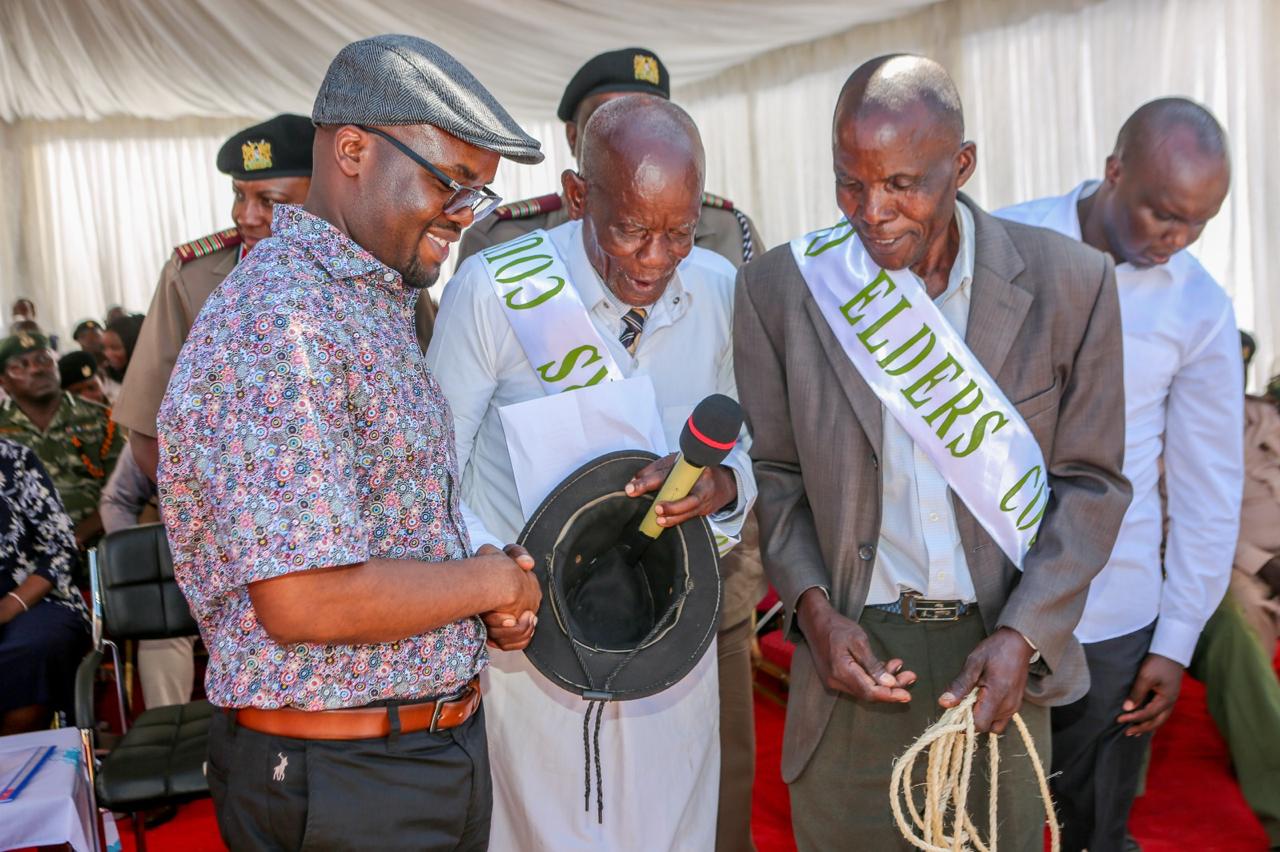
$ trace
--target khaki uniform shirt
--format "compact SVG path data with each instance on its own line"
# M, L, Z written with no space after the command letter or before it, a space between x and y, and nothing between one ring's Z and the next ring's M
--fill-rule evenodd
M1244 481L1239 533L1230 592L1267 649L1274 649L1280 629L1280 604L1267 583L1257 576L1261 567L1280 552L1280 415L1270 400L1247 395L1244 410Z
M106 478L111 474L125 442L122 432L111 420L111 411L105 407L64 392L60 406L47 430L41 432L14 401L8 400L0 405L0 436L24 445L33 451L47 470L72 522L77 524L96 511Z
M176 250L164 267L150 307L138 338L114 412L115 420L130 430L155 438L156 434L156 416L167 388L171 372L191 327L207 299L236 266L240 255L240 244L237 237L227 246L188 260L184 258L184 250L203 241L196 241ZM421 346L425 353L434 321L435 307L424 293L419 300L415 326Z

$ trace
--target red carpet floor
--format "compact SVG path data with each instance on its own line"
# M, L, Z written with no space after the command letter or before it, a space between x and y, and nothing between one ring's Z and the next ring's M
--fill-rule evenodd
M1207 714L1203 686L1187 678L1176 712L1155 740L1146 794L1136 804L1130 826L1145 852L1253 852L1266 849L1266 837L1242 797L1230 769L1226 747ZM783 707L768 699L757 695L758 764L752 829L760 852L784 852L796 849L790 835L790 810L785 787L779 776ZM211 803L206 800L185 806L174 821L148 833L148 848L154 852L201 852L224 849L218 839ZM119 823L125 851L132 852L135 848L128 824Z

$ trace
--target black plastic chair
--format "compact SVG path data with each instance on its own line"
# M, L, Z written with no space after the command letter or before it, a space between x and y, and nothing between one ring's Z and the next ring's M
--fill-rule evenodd
M204 769L212 707L206 700L146 709L130 727L122 682L124 673L116 640L143 640L196 636L198 629L174 577L173 566L163 525L156 523L118 531L107 535L89 555L94 615L93 631L94 647L78 667L76 687L76 724L82 728L95 729L94 684L106 650L110 651L114 664L117 698L125 736L103 760L96 774L95 789L99 805L132 815L139 852L145 852L144 811L209 795Z

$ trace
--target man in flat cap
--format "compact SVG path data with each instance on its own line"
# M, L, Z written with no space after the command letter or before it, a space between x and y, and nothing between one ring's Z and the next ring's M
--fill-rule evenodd
M276 205L271 236L251 252L209 299L178 359L158 417L160 497L177 576L210 654L205 690L214 706L207 773L224 841L233 849L322 848L485 849L489 834L491 787L477 676L486 663L486 641L508 649L527 645L541 597L531 558L520 548L485 548L474 557L458 505L460 480L447 404L416 343L411 320L416 299L434 280L461 230L501 202L488 188L502 156L527 164L542 160L538 145L455 58L419 37L386 35L351 43L333 59L314 104L315 139L312 184L306 206Z
M717 851L751 850L750 821L755 752L750 653L751 619L755 606L767 589L759 556L757 523L752 515L742 530L742 542L721 562L725 596L717 647L720 658L722 768ZM580 161L582 131L590 117L605 102L639 93L670 99L670 78L666 67L656 53L645 48L635 47L603 53L587 61L569 80L556 114L565 124L566 139L575 159ZM551 230L569 220L572 214L563 193L552 194L500 206L489 220L466 232L459 251L459 263L483 248L501 243L538 229ZM752 221L728 199L703 191L694 245L721 255L737 267L763 252L765 248Z
M758 506L765 568L787 608L787 634L795 640L782 762L799 850L910 850L886 805L893 761L943 713L977 690L972 719L978 732L1004 733L997 781L988 777L988 754L976 754L967 808L983 838L997 839L986 824L989 784L998 785L1000 849L1042 851L1044 810L1024 746L1005 729L1018 712L1043 757L1051 742L1048 706L1074 702L1090 687L1085 655L1072 635L1092 579L1106 563L1132 492L1124 475L1124 375L1114 264L1103 254L1060 235L995 219L959 191L977 167L976 146L966 139L960 96L945 69L924 57L899 55L868 60L847 79L835 107L831 136L839 222L771 251L739 272L734 338L737 374L761 496Z
M731 341L733 266L720 256L694 246L705 167L701 138L689 115L663 98L640 95L601 106L585 127L579 171L563 175L572 221L482 251L465 262L444 289L438 331L428 352L428 363L442 385L453 415L467 524L474 545L510 540L551 487L586 461L611 450L654 447L638 441L656 432L673 448L695 404L713 392L735 396ZM656 696L604 704L598 746L601 783L585 811L581 789L583 704L540 673L523 654L496 654L486 683L495 790L493 843L499 849L614 850L713 849L720 769L716 657L708 652L685 678ZM721 535L736 538L755 494L744 442L718 467L706 469L688 499L659 504L662 526L708 515ZM658 489L673 459L669 457L638 471L627 492L633 497ZM539 432L539 425L565 422L581 435ZM521 747L529 741L539 744L533 761Z
M276 204L299 204L306 199L310 181L314 129L309 118L299 115L283 114L234 134L220 147L216 162L219 171L232 177L233 201L231 216L236 226L178 246L164 267L114 409L114 418L130 430L130 449L144 472L154 480L156 471L156 415L175 360L197 315L207 298L258 242L270 235L272 212Z
M0 385L9 397L0 407L0 435L31 448L46 468L75 527L76 542L82 549L91 544L104 532L97 508L101 491L125 443L107 407L75 396L62 388L56 356L44 335L21 333L0 341Z

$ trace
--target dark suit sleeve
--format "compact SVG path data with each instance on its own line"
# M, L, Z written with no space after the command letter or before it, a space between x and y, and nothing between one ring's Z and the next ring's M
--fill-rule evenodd
M788 408L785 367L776 342L770 335L753 300L749 283L754 267L739 269L734 318L735 367L739 396L752 439L751 456L758 489L756 511L760 529L760 548L766 574L782 599L787 611L786 633L794 640L799 636L793 617L800 594L815 586L830 591L831 581L820 550L813 517L805 489Z
M1047 462L1052 497L1019 581L1010 596L996 624L1015 628L1038 649L1051 672L1056 667L1083 612L1089 584L1107 562L1133 492L1122 472L1125 438L1125 409L1121 318L1112 260L1105 256L1089 319L1061 395L1051 454Z

